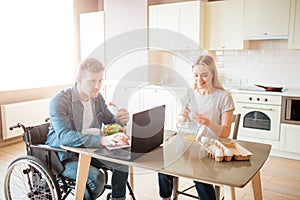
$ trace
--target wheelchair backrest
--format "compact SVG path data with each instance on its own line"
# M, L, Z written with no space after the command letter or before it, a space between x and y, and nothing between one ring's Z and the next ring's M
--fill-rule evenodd
M50 123L40 124L42 125L33 126L29 127L23 138L26 144L27 152L27 154L36 157L46 164L51 170L55 175L61 174L61 173L64 169L64 168L61 162L58 157L57 153L53 150L51 150L51 147L47 147L43 146L45 143L47 139L47 135L49 130Z
M29 142L31 144L45 144L46 140L47 140L47 136L49 129L50 123L45 123L40 125L29 127L28 143Z

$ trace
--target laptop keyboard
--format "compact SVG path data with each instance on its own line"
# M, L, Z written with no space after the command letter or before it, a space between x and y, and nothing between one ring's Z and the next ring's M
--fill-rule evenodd
M131 156L130 155L130 148L128 147L126 148L122 148L118 149L110 150L113 155L119 158L125 157L124 158Z

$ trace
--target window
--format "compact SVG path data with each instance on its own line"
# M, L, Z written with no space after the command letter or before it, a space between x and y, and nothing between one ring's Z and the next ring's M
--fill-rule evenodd
M0 65L0 91L34 88L68 84L73 83L75 70L74 65L73 11L73 0L16 0L12 1L8 0L0 1L0 25L1 29L0 36L0 52L1 56Z

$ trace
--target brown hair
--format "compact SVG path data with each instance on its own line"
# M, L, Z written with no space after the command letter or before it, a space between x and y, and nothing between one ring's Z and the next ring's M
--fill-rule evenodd
M83 75L87 72L99 73L100 72L105 70L104 66L101 63L101 62L94 58L87 58L87 59L80 63L79 67L78 76L82 76Z

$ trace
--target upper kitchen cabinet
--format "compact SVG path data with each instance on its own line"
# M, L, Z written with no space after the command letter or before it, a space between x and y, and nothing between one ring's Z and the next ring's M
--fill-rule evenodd
M205 35L206 42L206 46L208 50L236 50L243 49L247 47L247 42L245 43L243 39L244 12L244 1L238 0L229 0L227 1L209 2L206 6L206 37Z
M150 47L174 50L183 50L198 49L203 48L204 44L204 13L205 9L204 2L198 1L192 1L190 2L182 2L169 4L165 4L149 6L149 26L150 30L149 41L149 45Z
M287 39L288 37L289 14L290 6L290 0L245 0L245 39L251 40L256 39Z
M288 44L288 48L293 49L300 49L300 0L291 0L290 20L289 27L289 35Z
M105 19L104 17L105 25L105 61L106 73L105 75L107 80L116 80L120 82L136 81L147 82L148 80L148 74L146 66L148 63L148 53L147 49L148 45L148 39L147 28L148 22L147 18L148 4L147 0L104 0Z
M100 51L104 52L104 11L98 11L96 12L92 12L84 13L80 14L80 48L81 60L83 60L87 58L92 52L98 48L102 48L101 49ZM102 62L104 62L104 58L102 57L98 59Z

